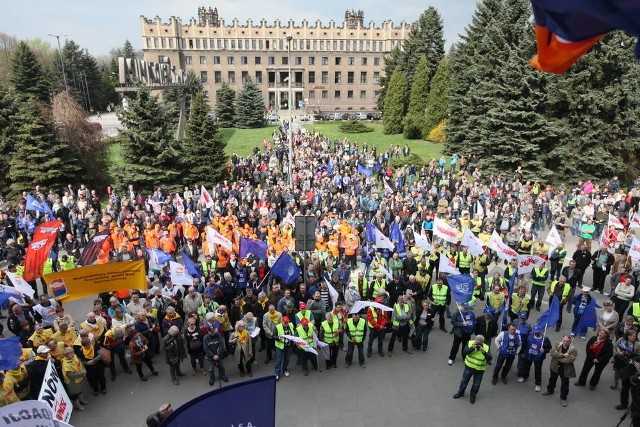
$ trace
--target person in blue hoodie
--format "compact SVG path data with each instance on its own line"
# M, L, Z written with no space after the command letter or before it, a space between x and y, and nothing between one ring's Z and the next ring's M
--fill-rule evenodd
M475 315L473 311L469 310L469 306L466 302L459 305L460 309L454 314L451 320L453 327L453 333L454 337L448 361L448 365L452 365L461 346L470 341L471 335L474 331L476 323Z
M531 365L534 365L535 391L540 393L541 387L542 366L547 353L551 350L552 346L551 342L548 337L544 336L544 329L538 326L534 326L532 332L528 337L524 351L525 356L522 365L519 364L518 369L518 382L525 382L529 377ZM523 381L519 381L521 377Z

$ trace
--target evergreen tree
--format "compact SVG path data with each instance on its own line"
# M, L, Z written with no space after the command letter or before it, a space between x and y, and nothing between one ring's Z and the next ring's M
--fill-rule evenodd
M222 128L230 128L235 126L236 113L235 112L235 106L236 94L234 90L230 88L227 82L223 82L221 88L216 93L216 102L215 111L218 118L218 125Z
M87 112L99 110L105 110L108 104L102 77L96 60L87 50L82 48L72 40L67 40L62 49L62 55L65 66L65 70L69 87L74 96ZM62 84L62 74L58 76L59 85Z
M431 6L424 11L413 25L411 32L403 44L403 58L402 63L408 87L412 85L418 64L422 57L426 56L428 62L429 78L431 80L435 74L438 64L444 55L445 51L444 46L443 20L438 11L435 7Z
M208 101L204 93L200 91L193 99L186 129L186 135L183 144L183 152L182 159L187 180L191 183L204 184L208 186L213 186L225 177L228 157L225 153L226 145L213 120L208 114L209 108Z
M401 63L403 54L400 47L396 46L384 59L384 68L383 73L380 77L379 81L380 89L379 96L377 100L377 106L379 111L384 111L384 101L386 97L387 89L394 71Z
M136 188L150 189L158 185L165 186L174 184L178 181L179 173L178 169L177 152L169 123L164 110L155 97L151 96L148 88L140 85L134 97L129 100L128 109L118 109L118 117L124 128L120 132L118 137L122 144L122 151L124 163L119 179L122 186L133 184Z
M236 126L240 128L256 128L264 126L264 113L265 109L263 96L261 92L250 77L244 82L242 91L237 95L235 104L236 116Z
M30 48L26 42L21 41L15 49L11 62L11 66L10 81L17 92L24 95L33 96L39 100L45 102L49 101L50 96L49 89L46 83L45 73L35 54Z
M403 73L398 65L393 72L389 83L388 90L384 105L383 124L383 130L385 134L397 134L403 132L403 121L405 113L405 96L406 80Z
M425 139L429 134L429 132L445 119L447 118L448 104L449 74L448 60L447 57L443 57L438 65L438 67L430 86L430 90L428 96L425 121L422 130L422 135Z
M202 90L202 83L193 70L188 70L184 87L165 90L163 93L163 102L167 117L170 122L172 129L177 129L180 116L181 107L181 103L184 102L185 121L190 110L193 97Z
M15 121L16 108L15 101L8 91L4 87L0 86L0 156L4 159L10 159L14 151L13 136L15 134L16 120ZM0 163L0 188L6 189L10 185L6 178L9 167L10 161L5 161Z
M429 73L427 59L424 55L417 66L409 97L409 104L403 133L405 139L420 139L425 131L425 112L427 109L427 105L429 93Z
M15 116L15 132L13 139L15 146L10 162L7 176L11 184L9 188L13 194L19 194L24 191L29 191L37 184L46 187L60 187L78 178L79 169L77 161L72 150L64 143L56 140L51 125L42 117L49 115L44 105L39 105L35 99L28 99L21 103Z

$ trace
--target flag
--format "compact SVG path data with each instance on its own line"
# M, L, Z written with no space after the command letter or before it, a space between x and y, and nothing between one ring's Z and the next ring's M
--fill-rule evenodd
M475 256L482 255L484 251L481 241L473 234L469 228L464 228L461 244L468 247L468 251L471 255Z
M284 338L292 342L302 349L306 352L309 352L316 355L319 355L317 351L306 342L306 340L302 339L302 338L290 335L280 335L280 337Z
M367 228L367 237L370 242L375 242L375 246L378 248L386 248L392 251L395 250L395 246L388 237L383 234L378 228L368 222L366 226Z
M154 212L154 213L159 214L161 211L162 207L160 202L156 202L150 198L146 200L147 204L151 206Z
M405 253L404 237L399 225L396 221L393 221L390 228L390 238L396 242L397 253Z
M373 301L364 301L360 300L356 301L349 314L359 313L362 309L369 307L373 307L387 312L392 312L393 308L384 305Z
M20 364L19 360L22 354L22 349L20 343L19 337L15 336L4 339L0 339L0 370L12 370L18 368Z
M182 259L185 267L190 276L194 277L195 278L199 278L203 276L203 272L197 266L194 262L187 254L183 248L182 252Z
M640 260L640 241L634 236L632 240L628 255L632 258L638 260Z
M62 380L53 362L54 358L50 358L43 378L38 397L38 401L44 402L45 404L49 405L56 419L66 422L70 419L74 406L66 391Z
M360 174L366 176L364 177L369 177L373 174L372 173L371 169L368 168L359 164L358 163L357 172Z
M535 325L543 329L555 326L559 319L560 313L560 305L557 297L553 294L553 299L549 309L542 313L538 319Z
M331 300L334 306L335 306L336 303L339 297L339 293L338 292L332 285L330 281L326 279L326 276L324 279L326 282L328 286L329 291Z
M450 226L444 221L440 219L436 216L434 219L433 230L434 235L439 237L446 241L454 244L458 242L458 232L454 228Z
M200 199L204 204L206 208L211 208L214 204L214 202L211 196L204 186L201 186L200 193Z
M414 235L415 245L419 248L426 252L430 252L434 250L432 246L427 239L420 234L414 231Z
M149 256L149 269L160 271L165 264L173 259L170 254L163 251L157 250L152 250L148 249L147 252Z
M461 274L459 270L458 270L453 262L447 257L443 254L441 252L440 256L439 267L439 273L447 273L457 275Z
M263 260L267 258L268 247L267 243L262 241L243 237L241 236L239 246L239 256L243 258L247 257L249 253L256 255L259 259L263 259Z
M640 229L640 216L637 214L639 213L634 213L630 219L629 224L629 228L634 229Z
M232 242L224 236L214 229L210 227L206 229L206 241L212 248L214 244L218 244L226 249L230 252L234 251L233 250Z
M173 261L169 261L170 271L171 280L173 284L187 286L191 286L193 283L193 278L189 274L185 266L179 263Z
M35 293L34 289L20 276L12 272L6 271L5 273L8 278L15 289L24 295L28 295L31 299Z
M521 272L519 272L519 268L516 268L514 272L509 279L509 291L507 296L505 299L505 308L503 312L502 329L505 330L507 329L506 325L508 324L508 316L510 309L511 295L515 286L516 279L519 274L524 274Z
M596 308L599 308L595 300L595 298L591 298L591 300L584 309L577 326L575 331L571 331L575 334L585 336L588 328L595 328L597 325L597 319Z
M329 359L330 361L330 348L328 344L324 342L319 340L316 334L314 334L313 337L314 343L324 359L328 361Z
M477 203L477 210L476 212L480 219L484 219L483 218L485 214L484 209L480 200L478 200Z
M35 199L32 195L28 194L26 197L26 201L25 210L31 210L36 211L42 213L48 213L53 220L54 215L51 209L46 201L39 201Z
M2 285L0 285L0 308L7 309L9 302L10 298L17 299L21 299L21 297L16 291L16 293L9 291L14 288Z
M475 282L474 278L470 275L466 274L457 274L455 275L451 275L446 278L448 284L451 292L456 301L460 304L468 303L472 298L473 291L475 286Z
M282 222L283 225L289 224L293 227L295 227L295 218L291 215L290 211L285 217Z
M179 195L177 193L174 199L174 205L176 208L178 212L178 213L183 214L185 210L184 204L182 199Z
M56 412L49 406L50 402L46 402L37 400L24 400L15 403L0 407L0 419L13 427L72 427L71 425L56 418L62 417L65 412L71 413L72 402L67 406L58 408L60 412Z
M494 250L499 258L505 260L509 260L514 259L518 257L518 253L503 242L501 238L495 230L494 230L490 239L487 245L490 249Z
M78 266L84 266L93 264L97 260L100 253L103 248L110 240L110 229L107 229L95 234L89 241L85 247L83 252L78 262Z
M393 277L391 273L386 269L384 265L380 264L378 267L378 270L384 274L389 280L393 280Z
M386 179L383 178L383 181L384 191L388 193L394 193L394 191L389 184Z
M542 258L538 256L528 255L518 255L518 267L519 274L526 274L531 272L534 268L543 266L546 261Z
M550 247L555 248L559 247L562 243L562 239L558 231L557 230L555 225L553 225L545 241L545 242L549 244Z
M618 218L611 214L609 214L608 225L608 227L613 226L617 229L624 229L624 225L622 223Z
M301 272L300 268L289 254L284 251L278 258L271 269L271 273L276 276L284 280L285 284L288 285L298 278L300 276Z
M48 221L41 224L36 228L31 242L28 246L26 251L24 277L25 281L32 281L42 277L42 268L46 259L47 259L56 240L60 226L62 225L62 221L58 219L56 220Z

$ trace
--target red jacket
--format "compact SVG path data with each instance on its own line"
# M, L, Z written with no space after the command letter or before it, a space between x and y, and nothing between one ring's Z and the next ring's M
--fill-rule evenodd
M382 310L371 307L367 308L367 318L368 322L372 325L374 329L384 329L386 324L387 324L388 320L387 312L383 312ZM377 319L374 319L372 312L375 310L377 313Z

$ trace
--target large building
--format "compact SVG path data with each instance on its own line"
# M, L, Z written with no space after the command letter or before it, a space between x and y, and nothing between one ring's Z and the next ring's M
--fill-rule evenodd
M285 26L278 20L271 26L263 18L257 26L251 19L243 26L235 18L229 26L219 17L217 9L198 9L198 19L192 18L188 24L183 24L180 18L172 17L166 23L160 18L148 19L141 15L142 41L144 60L170 64L174 69L193 70L202 81L212 103L215 103L215 94L225 80L235 90L241 89L244 80L251 77L263 92L266 106L274 110L287 108L289 68L292 74L293 107L308 112L370 112L376 110L376 101L380 90L379 79L384 67L384 58L409 35L410 25L403 22L398 26L387 20L378 27L372 22L365 26L363 11L347 11L340 27L332 19L326 27L318 20L312 27L306 19L297 27L291 19Z

